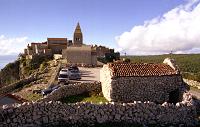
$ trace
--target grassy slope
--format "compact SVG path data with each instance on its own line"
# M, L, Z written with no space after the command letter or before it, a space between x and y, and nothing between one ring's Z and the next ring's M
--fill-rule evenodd
M81 94L67 97L61 99L60 101L65 103L69 103L84 102L90 102L95 103L104 102L102 103L108 102L103 96L102 94L98 94L84 93L85 94Z

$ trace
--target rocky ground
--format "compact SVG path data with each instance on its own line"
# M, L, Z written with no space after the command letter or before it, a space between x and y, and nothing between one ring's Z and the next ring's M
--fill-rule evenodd
M192 94L193 95L199 99L200 99L200 82L195 81L186 79L183 79L185 83L186 82L190 87L190 91Z
M39 93L38 95L37 92L37 91L45 89L49 87L49 82L52 75L54 74L56 66L55 67L54 61L48 61L49 65L44 69L43 73L40 74L40 78L41 76L42 78L36 81L32 82L29 84L25 86L20 90L19 91L15 91L13 94L21 97L28 101L35 101L41 98L43 96Z

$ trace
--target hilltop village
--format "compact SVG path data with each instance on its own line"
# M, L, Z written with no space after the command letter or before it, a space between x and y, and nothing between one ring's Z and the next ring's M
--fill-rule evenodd
M84 44L83 34L79 22L74 30L73 41L66 38L47 38L47 41L38 43L33 42L24 49L24 53L20 55L18 60L14 63L9 65L3 70L5 78L2 79L6 82L12 80L12 82L0 87L0 127L7 127L26 126L30 127L39 126L91 126L114 123L118 126L145 126L150 125L166 126L170 125L177 126L199 126L198 122L200 103L198 99L194 99L194 96L188 91L191 84L182 78L181 70L174 59L170 58L165 58L161 63L151 63L133 62L125 57L122 60L119 53L104 46L90 45ZM10 72L15 73L10 78L6 78L6 74Z
M114 52L114 49L110 49L104 46L91 45L87 45L83 43L83 34L79 23L78 22L74 32L73 39L74 40L68 40L68 38L47 38L47 41L39 43L36 43L34 42L29 45L28 45L26 49L24 49L24 54L26 57L26 59L34 59L32 58L39 56L37 55L44 56L51 56L58 57L66 59L68 63L84 64L89 65L97 65L97 58L102 57L106 56L104 55L110 56L114 56L114 59L117 60L120 58L120 54Z

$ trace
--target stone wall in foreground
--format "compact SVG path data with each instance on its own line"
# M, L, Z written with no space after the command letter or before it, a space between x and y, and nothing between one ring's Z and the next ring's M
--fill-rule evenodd
M68 104L64 104L60 102L51 101L49 102L25 103L21 105L9 106L3 106L0 110L0 127L26 126L33 127L31 126L57 125L62 124L79 125L85 124L89 126L95 124L95 123L114 122L138 123L145 124L160 124L158 125L167 124L183 124L187 126L192 126L196 124L196 111L194 106L190 102L184 101L175 105L167 103L160 105L150 102L143 103L138 101L131 103L110 103L102 104L82 103Z
M192 102L191 97L186 97L189 101L185 101L178 103L175 105L167 103L163 103L162 105L151 102L147 102L141 103L143 102L136 101L132 103L114 103L114 102L103 104L81 103L68 104L64 104L57 101L29 103L25 103L11 106L4 105L0 110L0 127L6 127L27 126L31 127L57 125L64 124L73 125L77 125L81 126L82 124L91 125L96 123L115 122L135 123L144 124L183 124L187 126L194 126L197 122L196 115L196 111L195 107Z

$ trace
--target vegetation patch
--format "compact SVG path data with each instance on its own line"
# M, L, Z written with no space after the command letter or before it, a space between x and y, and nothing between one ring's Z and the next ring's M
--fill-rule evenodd
M39 68L40 71L43 71L48 65L47 61L48 62L50 60L52 60L52 57L42 56L38 55L38 56L33 57L33 59L27 59L23 56L21 57L20 62L23 66L23 74L25 74L27 76L31 74L37 69Z
M17 94L18 95L24 99L28 101L35 101L41 99L43 97L41 93L34 93L32 88L31 90L32 85L33 86L30 82L30 84L26 85L25 86L14 90L13 93Z
M0 77L1 82L0 83L4 84L2 85L7 85L15 82L20 79L19 72L19 67L20 63L19 60L15 60L17 61L7 64L2 70L1 68L0 75L1 79Z
M98 103L103 102L101 103L109 102L104 98L102 93L97 94L91 93L82 93L84 94L75 95L67 97L60 99L61 102L66 103L70 103L83 102L87 102Z
M30 92L25 94L24 93L23 98L29 101L36 101L42 98L43 97L42 94L38 94Z
M0 75L0 87L2 87L11 84L27 77L39 70L42 71L48 66L48 61L53 59L51 58L53 57L42 56L38 55L38 56L33 57L33 59L26 59L24 55L23 54L19 54L19 58L14 62L7 64L2 70L1 68Z

